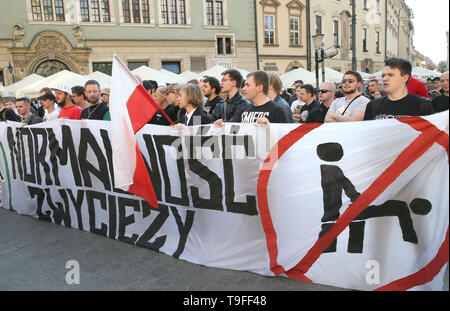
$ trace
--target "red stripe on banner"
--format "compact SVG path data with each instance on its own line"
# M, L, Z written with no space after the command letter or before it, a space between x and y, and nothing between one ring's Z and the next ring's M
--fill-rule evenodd
M266 242L269 253L270 263L270 269L274 274L278 275L284 272L284 268L278 265L277 260L278 254L277 241L277 237L270 214L267 197L267 188L271 173L275 164L292 145L313 130L321 126L323 124L305 124L296 128L281 139L271 150L263 165L263 168L260 172L257 185L258 201L258 205L260 212L261 221L266 235Z
M449 230L447 230L446 237L444 242L441 246L435 258L426 266L422 269L416 273L401 279L395 281L380 288L376 289L376 291L405 291L414 287L425 284L431 282L434 278L442 269L449 260Z
M320 256L345 228L379 196L384 191L396 180L398 176L427 151L429 150L436 141L441 141L442 133L444 133L448 139L448 135L436 128L433 124L422 118L414 117L404 119L399 121L410 125L417 130L422 131L421 135L403 151L390 167L346 210L331 229L321 237L303 258L298 265L293 268L289 272L295 275L304 275L317 260Z
M396 180L399 175L403 172L429 149L440 135L441 131L424 119L418 120L415 118L407 118L411 120L404 120L404 123L415 122L420 121L421 128L423 126L423 133L403 151L390 167L379 177L375 181L353 204L351 204L338 220L315 244L303 258L296 267L292 268L298 273L305 274L320 256L337 237L341 232L345 230L354 219L362 212L384 191Z
M155 113L159 110L163 112L166 117L167 117L160 107L156 102L145 89L140 83L133 92L128 100L127 104L127 108L131 123L135 134L145 125L152 119Z
M271 219L267 198L267 187L271 172L276 162L270 164L267 171L261 171L258 182L258 202L263 226L266 236L266 241L269 253L271 270L277 275L285 272L287 276L297 279L311 281L304 275L327 248L348 225L378 197L404 171L436 143L444 147L449 156L449 142L448 135L426 120L418 117L398 119L402 122L423 133L405 149L388 169L347 209L330 230L320 238L297 265L289 271L285 271L277 262L278 253L276 232ZM404 281L392 282L392 287L406 289L429 282L438 274L442 267L448 260L448 229L447 236L434 260L421 270ZM273 149L280 148L278 159L295 143L311 130L298 128L284 137L280 141ZM272 150L265 164L275 154Z
M138 196L142 198L148 202L153 208L158 208L158 203L156 195L152 186L150 178L144 161L138 145L136 145L136 167L133 178L133 183L127 191Z

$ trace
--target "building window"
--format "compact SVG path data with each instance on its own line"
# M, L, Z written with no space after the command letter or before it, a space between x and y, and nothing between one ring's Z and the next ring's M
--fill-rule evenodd
M111 22L110 11L109 1L107 0L103 0L101 1L102 5L102 10L103 18L103 22Z
M216 36L216 41L217 55L232 55L234 54L233 50L234 42L233 36Z
M122 23L147 24L151 24L150 5L149 0L122 0L121 5L122 3Z
M380 54L381 53L380 48L380 33L378 30L376 33L376 53Z
M367 0L363 0L363 8L364 10L368 10L367 4Z
M274 45L275 43L275 16L273 15L264 15L264 34L265 38L264 40L265 44L270 45Z
M81 16L82 22L89 22L90 18L89 17L89 5L88 0L81 0L80 2Z
M170 71L177 74L181 73L181 69L180 62L178 61L163 61L162 64L162 68L166 70Z
M333 29L334 45L335 47L339 47L339 22L337 21L333 21Z
M148 66L148 62L146 61L136 61L132 62L128 62L127 64L130 71L132 71L139 68L143 66Z
M33 21L65 21L64 5L63 0L31 0L31 8Z
M161 0L161 16L163 24L181 24L186 25L186 13L185 0Z
M362 29L363 37L363 52L368 52L367 45L367 29L365 28Z
M299 46L299 17L292 17L291 15L290 20L290 45L293 46Z
M124 23L129 23L131 22L130 11L130 7L129 0L122 0L122 5L123 17Z
M322 34L322 17L317 15L315 17L316 24L315 22L316 30L316 34Z
M112 75L112 62L94 62L93 64L92 62L93 68L93 72L97 71L110 75Z
M111 22L110 3L111 0L80 0L80 4L81 22L92 22L96 23L105 22Z
M91 0L92 16L92 21L95 22L100 22L100 9L98 0Z
M223 18L223 4L222 0L206 0L206 17L207 25L210 26L222 26L224 25Z

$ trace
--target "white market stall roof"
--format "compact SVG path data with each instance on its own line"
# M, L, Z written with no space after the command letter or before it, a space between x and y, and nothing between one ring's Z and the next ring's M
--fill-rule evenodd
M3 94L5 93L4 92L6 88L2 85L0 85L0 95L3 96L7 96Z
M184 78L188 81L195 79L198 79L199 77L199 75L193 72L189 71L186 71L180 74L180 76Z
M300 80L301 80L306 84L310 84L315 85L316 81L315 74L306 70L302 68L298 68L284 74L280 77L282 81L285 88L292 88L295 81Z
M188 80L184 77L179 75L179 74L174 73L165 69L162 69L159 71L165 75L172 77L172 78L177 80L179 84L183 84L188 82L190 80Z
M429 70L424 68L418 67L413 67L412 72L412 76L418 79L425 79L429 78L440 77L441 73ZM373 77L381 81L383 70L378 71L378 72L371 74L371 77Z
M358 72L361 76L363 80L369 80L371 76L371 74L364 72Z
M442 74L438 72L419 67L414 67L412 71L413 78L414 77L420 79L424 79L431 78L440 77Z
M208 76L214 77L220 81L222 77L222 73L227 70L230 69L220 65L216 65L202 72L198 75L199 77Z
M325 81L331 81L335 83L341 83L344 75L340 72L335 70L328 67L325 67ZM320 67L319 72L319 83L323 82L322 81L322 70Z
M65 70L64 70L48 77L38 81L16 91L15 97L19 97L26 96L33 97L37 97L39 94L39 92L42 88L47 87L51 88L55 86L60 83L66 84L71 88L78 85L83 86L89 80L96 80L100 85L100 89L110 88L111 84L111 78L109 75L99 72L94 72L90 74L86 75L81 75Z
M21 89L41 80L45 79L45 78L39 75L35 74L32 74L17 82L7 87L2 91L4 97L5 96L12 97L16 97L16 92Z
M175 79L157 70L151 68L147 66L144 65L132 71L133 74L138 76L143 80L152 80L156 81L159 85L170 84L174 84L179 82Z

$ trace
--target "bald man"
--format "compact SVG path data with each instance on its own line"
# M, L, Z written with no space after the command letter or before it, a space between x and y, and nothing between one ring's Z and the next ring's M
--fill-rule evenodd
M440 81L441 87L444 92L443 94L433 99L432 104L436 112L440 112L444 111L449 110L449 72L447 71L441 75Z

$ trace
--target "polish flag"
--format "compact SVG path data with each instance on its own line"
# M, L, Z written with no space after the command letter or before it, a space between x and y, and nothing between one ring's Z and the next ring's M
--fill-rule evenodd
M115 187L136 195L146 200L152 207L157 208L158 204L156 196L153 188L142 156L135 135L153 116L158 110L162 110L137 79L115 53L113 59L110 101L110 106L113 158Z

